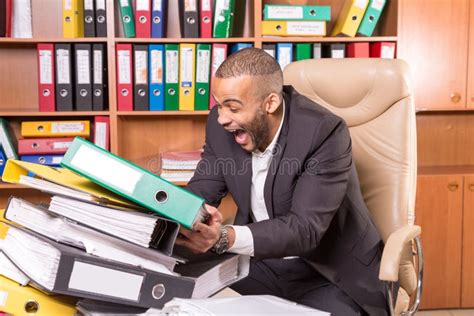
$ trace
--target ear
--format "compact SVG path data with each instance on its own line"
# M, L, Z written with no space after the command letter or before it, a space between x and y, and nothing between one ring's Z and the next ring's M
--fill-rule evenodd
M269 114L274 114L278 109L282 101L280 95L276 93L271 93L268 97L267 95L267 100L264 106L265 106L265 111Z

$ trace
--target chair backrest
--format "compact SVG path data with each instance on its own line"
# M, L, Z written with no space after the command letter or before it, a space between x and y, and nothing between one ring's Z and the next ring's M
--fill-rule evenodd
M385 242L389 235L402 226L414 223L414 209L416 185L416 121L412 93L408 78L408 65L401 60L379 59L313 59L294 62L284 69L284 82L293 86L298 92L328 109L345 120L349 128L352 140L353 155L361 186L363 197L382 238Z

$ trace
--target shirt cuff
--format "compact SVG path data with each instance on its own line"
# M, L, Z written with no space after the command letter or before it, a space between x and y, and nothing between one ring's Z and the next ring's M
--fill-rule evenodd
M235 233L235 237L234 244L228 250L228 252L252 256L254 255L254 245L253 236L250 229L246 226L240 226L228 225L225 227L232 227Z

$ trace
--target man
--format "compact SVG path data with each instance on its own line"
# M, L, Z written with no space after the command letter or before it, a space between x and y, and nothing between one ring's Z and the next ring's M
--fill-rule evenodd
M207 122L204 152L195 174L186 189L204 198L212 216L208 222L196 224L191 231L185 230L177 243L197 252L204 252L211 249L219 253L228 251L252 256L249 276L231 287L242 294L271 294L339 315L388 315L384 285L377 279L381 254L381 242L363 201L351 154L351 139L344 121L295 91L291 86L283 86L282 72L275 59L260 49L251 48L242 50L230 56L217 70L213 84L213 95L218 105L211 111ZM222 227L222 215L215 209L227 192L231 193L238 207L234 225Z

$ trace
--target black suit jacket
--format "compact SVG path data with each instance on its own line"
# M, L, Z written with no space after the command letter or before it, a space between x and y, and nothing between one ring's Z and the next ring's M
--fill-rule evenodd
M186 188L205 199L208 204L218 206L227 191L231 193L238 207L235 225L248 225L254 238L254 255L258 258L281 258L287 256L300 256L314 268L347 294L371 315L387 315L387 307L384 287L378 276L381 253L381 241L362 198L358 180L351 153L351 141L347 126L342 119L298 93L290 86L284 86L285 117L265 183L264 198L270 220L253 223L250 216L250 191L252 174L251 155L236 143L232 134L224 130L217 122L218 113L216 107L211 111L207 122L204 152L195 174Z

